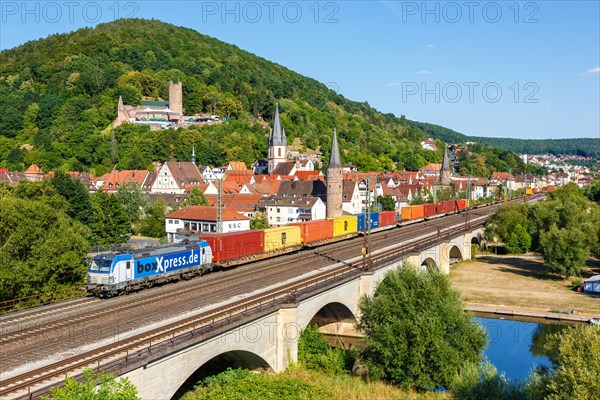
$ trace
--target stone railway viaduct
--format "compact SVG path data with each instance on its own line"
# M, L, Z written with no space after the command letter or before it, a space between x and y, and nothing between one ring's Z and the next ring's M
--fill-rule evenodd
M418 253L408 254L372 271L365 271L354 279L335 285L305 296L300 296L263 314L230 324L218 333L200 337L175 351L165 352L122 375L129 378L138 388L140 395L143 399L169 399L187 383L193 382L204 373L223 370L228 367L258 369L276 372L283 372L289 364L297 361L299 335L301 330L314 323L318 324L322 331L337 334L349 333L359 317L358 302L362 295L372 294L387 272L405 260L414 265L436 266L448 274L451 261L471 258L472 243L480 244L483 240L483 228L477 227L448 240L442 241ZM396 246L392 243L387 249Z

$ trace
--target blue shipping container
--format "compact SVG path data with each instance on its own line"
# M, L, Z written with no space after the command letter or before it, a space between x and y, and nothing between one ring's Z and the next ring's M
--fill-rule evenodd
M371 212L370 215L370 228L373 229L379 228L379 213L375 212ZM358 232L361 232L365 230L365 215L366 214L362 213L360 214L356 214L357 218L357 228Z

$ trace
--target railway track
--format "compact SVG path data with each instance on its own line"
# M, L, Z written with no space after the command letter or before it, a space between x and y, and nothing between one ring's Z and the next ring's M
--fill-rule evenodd
M111 315L115 318L125 318L143 310L147 311L150 319L164 318L165 310L177 310L178 315L198 306L192 302L202 299L207 304L256 290L258 282L263 287L283 282L291 277L317 270L337 259L349 259L359 255L362 237L321 247L294 255L286 255L278 258L256 262L249 266L239 267L233 272L212 274L193 281L145 291L135 295L101 301L102 305L112 309L108 313L105 309L102 316ZM98 347L19 375L3 380L0 384L0 396L4 397L19 390L46 382L59 374L63 378L65 369L74 373L84 366L112 358L121 355L121 348L125 349L126 357L138 346L147 345L152 346L152 340L157 341L168 331L173 338L185 331L183 324L212 316L214 324L214 315L223 315L225 308L242 304L251 305L253 300L264 299L261 294L257 294L192 316L145 331ZM372 249L384 248L397 241L401 243L429 232L434 233L432 229L444 225L458 225L465 219L464 213L373 234L371 241ZM27 338L39 336L41 332L26 328L0 343L4 359L11 362L7 365L23 362L23 357L15 354L23 354L26 360L31 360L32 352L40 353L41 349L35 342L29 343L30 349L26 349ZM350 266L344 265L305 280L271 289L271 301L275 301L274 292L286 297L308 282L330 280L342 273L356 273L363 266L356 264ZM61 327L68 327L74 324L89 324L92 317L77 316L70 318L60 318L54 323L37 326L52 335ZM389 257L416 245L414 241L387 252ZM476 220L478 214L487 215L500 205L495 205L470 213ZM152 312L146 309L158 299L165 301L160 311ZM59 351L59 344L69 341L69 337L47 347L47 352ZM158 335L147 341L139 341L139 335L148 338L149 332ZM427 240L438 240L440 232L437 228L437 235L431 234ZM291 263L296 263L290 275L290 268L282 268ZM175 297L182 300L177 302L167 300ZM113 305L121 311L115 315ZM142 325L142 319L132 319ZM377 260L383 256L377 255L372 259ZM88 310L96 304L84 308ZM125 299L124 304L117 304Z

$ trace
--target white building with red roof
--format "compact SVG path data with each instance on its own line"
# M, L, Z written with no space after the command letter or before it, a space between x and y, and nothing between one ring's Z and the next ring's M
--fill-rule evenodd
M201 236L202 234L217 233L217 208L210 206L187 206L166 216L166 230L168 241L172 243L177 243L191 236ZM230 208L224 208L222 211L222 223L223 233L250 230L250 218Z

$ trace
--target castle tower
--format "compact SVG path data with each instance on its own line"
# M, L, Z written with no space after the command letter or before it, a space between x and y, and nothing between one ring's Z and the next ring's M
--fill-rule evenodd
M117 117L115 121L113 123L113 127L116 127L115 128L119 126L123 123L128 121L128 115L125 109L123 102L122 96L119 96L118 104L117 109Z
M343 182L343 172L340 154L338 146L336 130L334 128L334 132L332 144L329 161L326 173L327 193L326 214L327 218L334 218L342 215L342 202L343 192L342 188Z
M440 177L439 182L441 186L449 186L451 185L451 181L452 171L449 164L449 160L447 148L445 148L442 165L440 172Z
M183 115L183 101L182 86L182 82L174 83L171 80L169 83L169 109L176 113L169 118L180 119Z
M270 133L268 145L269 146L268 155L268 172L270 175L277 165L287 160L287 140L284 129L281 125L278 104L277 104L274 118L273 127Z

